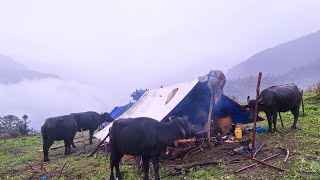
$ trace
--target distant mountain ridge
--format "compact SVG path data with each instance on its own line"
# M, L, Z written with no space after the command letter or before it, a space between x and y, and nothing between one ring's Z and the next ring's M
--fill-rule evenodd
M280 75L262 75L261 86L261 90L271 86L285 84L294 83L300 88L305 90L313 86L315 83L320 82L320 59L315 61L314 61L307 64L298 68L295 68L288 72L284 74ZM228 80L224 88L224 93L227 95L231 95L238 98L241 102L245 101L247 96L255 97L256 93L257 74L253 76Z
M252 76L256 76L259 72L263 72L264 75L270 74L275 75L285 74L295 68L298 68L312 62L316 60L320 60L320 31L318 31L299 38L279 45L272 48L267 49L254 55L247 60L235 66L229 70L226 74L228 79L242 78Z
M18 83L16 82L22 81L26 79L38 79L49 78L60 79L60 77L56 75L48 73L44 73L28 69L26 66L15 61L11 58L7 56L3 55L0 54L0 83L5 84Z

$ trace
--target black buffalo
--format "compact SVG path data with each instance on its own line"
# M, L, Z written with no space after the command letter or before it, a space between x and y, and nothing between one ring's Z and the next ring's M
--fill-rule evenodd
M294 84L284 84L286 85L273 86L263 90L259 97L258 103L258 107L259 111L265 111L268 121L269 128L268 131L271 132L276 132L277 130L276 122L277 118L277 112L284 112L291 111L294 116L294 120L293 124L291 128L296 130L296 126L299 115L299 111L301 102L303 106L303 98L302 100L303 91ZM244 106L250 109L250 114L248 118L253 119L255 112L255 100L250 100L248 95L248 105ZM273 124L274 128L272 131L272 125Z
M171 122L165 123L159 122L153 119L145 117L141 117L137 118L120 119L114 122L112 126L109 131L111 155L110 160L110 166L111 172L110 179L113 180L114 179L113 168L115 167L116 171L116 175L118 179L122 179L119 168L119 163L124 154L136 156L142 156L143 165L144 169L144 179L149 179L149 160L152 159L155 173L155 178L156 180L160 179L159 174L159 157L162 151L164 151L167 146L172 146L176 139L180 139L192 137L195 133L190 126L188 121L188 117L181 117L173 118Z
M44 163L49 161L48 155L48 152L54 141L57 141L64 140L65 146L65 155L70 154L71 152L70 148L78 128L75 120L73 117L66 115L67 116L62 116L50 118L46 119L45 124L41 127L41 131L43 142Z
M112 122L113 120L109 113L105 113L99 114L95 112L91 112L92 111L88 112L76 113L71 113L70 116L72 116L75 120L77 122L78 128L78 132L89 130L89 140L90 146L92 143L92 137L94 132L102 123L107 122ZM73 147L75 147L74 145L73 143Z

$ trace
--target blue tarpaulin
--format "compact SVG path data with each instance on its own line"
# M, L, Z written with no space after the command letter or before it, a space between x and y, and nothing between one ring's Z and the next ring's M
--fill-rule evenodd
M189 115L190 119L193 124L200 124L204 125L207 121L207 115L209 110L211 93L206 83L199 82L180 103L162 120L165 121L171 116L178 116ZM227 116L231 115L233 124L241 123L242 124L246 124L253 123L253 120L249 120L249 111L243 107L239 104L228 97L222 93L219 103L213 105L213 115L212 119L216 119ZM265 119L258 117L257 121L261 121Z
M134 103L132 102L129 103L123 106L118 106L113 109L110 113L111 117L116 120L118 118L131 107ZM107 126L109 123L106 122L102 124L103 127Z

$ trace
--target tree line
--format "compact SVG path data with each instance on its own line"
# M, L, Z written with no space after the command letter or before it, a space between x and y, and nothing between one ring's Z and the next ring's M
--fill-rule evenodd
M30 128L29 125L30 122L27 115L25 115L21 118L18 117L13 115L5 115L7 116L0 117L0 138L9 137L16 137L20 136L33 135L37 133L34 129Z

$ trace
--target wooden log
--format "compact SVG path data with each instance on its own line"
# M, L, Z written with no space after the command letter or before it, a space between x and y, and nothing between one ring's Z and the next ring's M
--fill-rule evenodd
M257 161L257 162L262 164L265 165L266 165L280 171L284 171L282 172L287 171L285 169L275 166L271 164L265 162L257 159L255 158L254 158L251 160Z
M196 142L197 139L195 138L191 138L187 139L181 139L175 141L178 143L185 143Z
M254 158L255 141L256 129L256 123L258 115L258 103L260 91L260 86L262 73L260 71L259 73L257 85L256 94L255 108L254 123L253 133L252 144L251 158Z
M238 173L242 171L255 166L259 164L260 163L255 163L253 164L252 164L248 166L242 168L236 171L235 173ZM273 155L262 160L262 161L266 161L275 157L279 156L281 154L275 154L277 155Z

